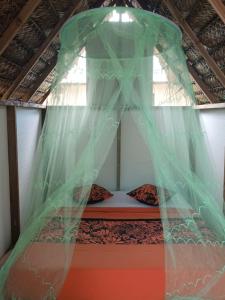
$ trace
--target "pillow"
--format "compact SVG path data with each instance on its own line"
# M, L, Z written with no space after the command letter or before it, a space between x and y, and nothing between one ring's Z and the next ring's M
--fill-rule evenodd
M87 204L93 204L98 202L103 201L113 196L113 194L103 187L100 186L96 184L92 184L91 190L89 196ZM78 199L80 194L82 190L81 186L80 188L76 188L74 192L74 200Z
M100 186L96 184L93 184L91 190L88 201L88 204L94 203L98 202L103 201L113 196L113 194L103 187Z
M155 206L159 206L160 200L157 189L157 187L151 184L145 184L127 193L127 195L128 195L139 201L148 205ZM169 192L165 189L162 189L162 193L163 191L165 195L165 200L168 200L171 196Z

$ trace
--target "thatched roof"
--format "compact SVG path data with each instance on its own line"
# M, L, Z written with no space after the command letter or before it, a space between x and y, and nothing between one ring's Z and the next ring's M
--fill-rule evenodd
M208 103L218 103L225 102L225 4L220 0L147 0L52 0L0 0L0 96L2 100L16 100L42 103L46 98L55 75L54 71L59 47L58 32L66 20L71 16L81 11L100 6L124 5L142 8L162 15L176 22L181 28L183 32L183 47L187 57L188 66L193 79L194 90L199 104Z

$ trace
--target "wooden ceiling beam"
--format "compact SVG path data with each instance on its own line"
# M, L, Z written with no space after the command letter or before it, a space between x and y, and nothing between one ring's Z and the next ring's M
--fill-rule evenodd
M225 25L225 6L221 0L208 0L208 1L214 9L218 15L224 23Z
M45 109L46 107L47 106L37 103L38 104L34 103L30 103L17 100L1 100L0 102L0 106L11 106L27 108L36 108Z
M198 50L201 55L205 60L209 67L213 72L222 85L224 88L225 86L225 75L219 67L215 61L210 55L206 49L202 44L194 32L189 25L182 17L179 11L175 6L173 1L169 0L163 0L163 1L169 10L173 17L174 17L178 24L189 38L192 42L193 44Z
M198 74L193 67L189 64L188 63L188 68L190 73L195 81L202 91L209 101L211 103L215 103L217 102L214 95L209 90L206 84L200 79Z
M51 92L51 88L49 88L49 89L44 95L37 103L41 105L42 105L47 98L50 94Z
M215 104L202 104L193 106L194 109L202 110L211 109L224 109L225 107L225 103L217 103Z
M57 60L53 60L52 62L43 73L40 77L38 81L35 85L32 90L26 98L26 100L30 100L34 94L38 89L40 86L45 80L51 72L55 66ZM38 103L42 104L49 95L51 91L51 87L45 94L42 98ZM104 2L106 0L101 0L97 1L100 7ZM74 12L74 9L72 14L73 15L76 10L76 8ZM94 6L90 7L93 8L93 7ZM95 4L96 6L96 3Z
M29 0L24 6L19 13L11 23L7 29L5 31L0 39L0 55L3 53L15 36L20 29L40 3L42 1L40 0Z
M56 59L57 58L53 59L51 63L45 68L43 72L38 79L39 80L36 80L34 85L33 85L31 90L25 98L24 100L26 101L30 101L32 97L44 81L52 71L54 68L56 64Z
M40 58L50 45L59 32L59 31L63 25L76 11L80 11L83 10L83 4L82 6L83 1L78 1L80 2L75 1L73 5L64 15L55 26L38 50L30 60L24 67L21 72L17 77L9 88L4 94L1 99L9 99L9 98L17 89L21 83L34 66Z

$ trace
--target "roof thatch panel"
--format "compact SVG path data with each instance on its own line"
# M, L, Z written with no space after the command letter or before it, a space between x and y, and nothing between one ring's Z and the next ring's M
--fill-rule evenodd
M212 7L206 0L194 1L189 1L182 0L178 1L173 1L175 6L179 9L180 13L191 28L204 47L215 61L220 69L224 72L225 44L225 26ZM213 93L217 102L225 102L225 90L223 85L217 79L217 78L201 54L198 47L184 32L183 35L183 45L188 61L198 74L202 82L207 85L209 91ZM199 97L200 93L196 93L196 96L199 102L203 103L208 100L204 97ZM169 13L164 15L174 20ZM187 4L189 4L189 13L187 10Z
M225 30L225 26L219 18L216 18L210 23L204 31L200 32L199 33L199 37L202 43L208 48L213 48L218 46L219 45L224 45L225 41L225 36L224 34Z
M26 2L26 0L11 1L1 0L0 3L0 21L1 19L0 26L0 37L3 33L18 14Z
M207 0L198 0L200 1L195 1L195 2L194 6L190 9L188 16L186 19L187 21L195 32L200 32L205 28L212 22L214 18L217 18L217 16L214 10ZM182 2L184 3L185 1L183 0ZM182 11L182 6L180 8Z
M137 7L141 7L163 15L178 23L167 6L165 0L105 0L89 0L85 1L79 0L43 0L38 2L36 8L30 13L29 17L26 21L20 28L0 57L0 97L5 100L8 99L13 99L25 101L42 102L45 98L55 77L54 66L57 56L58 50L60 46L57 34L52 34L58 25L63 23L65 16L69 17L69 12L73 14L89 8L119 4ZM180 16L185 20L201 43L205 48L216 63L219 69L225 72L225 25L207 0L177 0L172 3L179 11ZM187 59L188 63L198 75L198 82L203 84L213 96L213 101L220 102L225 102L225 87L203 57L199 48L184 31L183 38L183 46ZM1 0L0 9L0 37L3 36L7 29L13 22L28 1L22 0ZM199 103L207 103L209 101L197 83L193 80L193 87Z

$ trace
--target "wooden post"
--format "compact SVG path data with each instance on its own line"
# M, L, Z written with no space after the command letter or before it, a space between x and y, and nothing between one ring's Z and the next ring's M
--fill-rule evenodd
M46 116L46 109L43 109L41 112L42 124L42 128L43 128Z
M119 192L121 185L121 120L119 121L120 123L117 130L117 184L116 182L117 189Z
M7 106L7 122L8 144L8 150L9 172L9 176L10 198L10 202L11 224L11 249L15 245L19 237L20 233L20 218L19 195L19 188L18 167L18 163L17 140L17 136L16 113L16 108L13 106Z
M225 213L225 150L224 152L224 178L223 187L223 191L224 205L223 207L224 211L224 215Z

